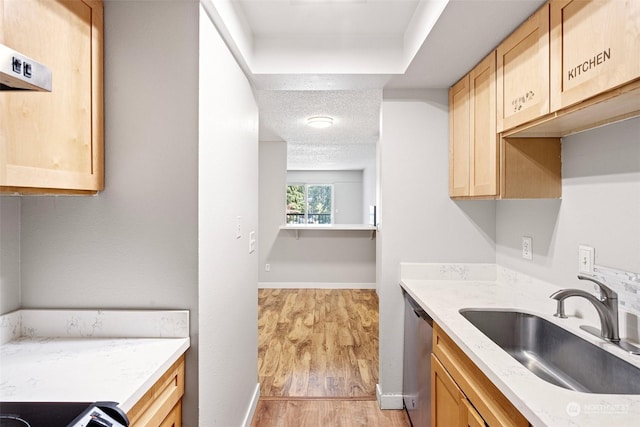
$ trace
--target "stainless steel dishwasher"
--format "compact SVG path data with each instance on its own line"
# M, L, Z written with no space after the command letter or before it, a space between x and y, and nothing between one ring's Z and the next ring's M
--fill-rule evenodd
M419 305L414 299L403 290L405 303L404 341L403 380L403 393L404 405L408 414L413 427L431 427L431 398L430 377L433 325L433 321L430 317Z

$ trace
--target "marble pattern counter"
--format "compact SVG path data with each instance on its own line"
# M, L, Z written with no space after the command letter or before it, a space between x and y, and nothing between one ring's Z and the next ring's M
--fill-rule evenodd
M537 377L505 352L460 315L458 310L465 308L490 308L513 309L537 315L568 330L586 340L610 352L640 368L640 356L633 356L579 329L580 325L600 326L579 318L558 319L554 317L555 302L548 297L559 287L491 264L401 264L401 285L519 410L535 426L608 426L627 427L640 425L640 395L622 395L592 394L575 392L552 385Z
M20 310L0 317L0 401L52 401L91 402L99 400L117 401L126 413L160 377L189 347L189 312L180 310Z

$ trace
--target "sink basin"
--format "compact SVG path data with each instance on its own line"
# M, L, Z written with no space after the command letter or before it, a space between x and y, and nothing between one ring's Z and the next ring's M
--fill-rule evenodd
M601 394L640 394L640 369L583 339L550 322L535 315L513 311L470 309L461 309L460 313L485 335L538 377L550 383L564 388L581 392Z

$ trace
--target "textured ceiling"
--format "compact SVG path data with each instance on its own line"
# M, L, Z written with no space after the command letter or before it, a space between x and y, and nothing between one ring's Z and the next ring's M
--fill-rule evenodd
M344 144L337 145L298 143L289 143L287 146L287 170L360 170L368 168L375 170L376 160L376 143Z
M446 88L454 83L542 4L545 0L205 0L204 4L218 26L239 63L255 87L260 111L260 140L285 140L288 145L290 167L298 169L326 169L360 168L360 156L368 162L379 138L382 89ZM306 127L305 118L317 114L334 116L337 123L331 128L318 130ZM405 50L394 57L387 48L393 45ZM399 66L389 66L388 60L400 60ZM338 71L350 67L359 70L350 72ZM379 64L385 65L384 69L401 71L380 71ZM302 49L308 43L310 50Z
M360 169L375 167L376 144L379 138L380 116L382 97L382 89L372 90L344 91L270 91L264 90L256 91L260 113L260 140L282 140L287 142L287 168L301 170L335 170ZM307 118L315 115L331 116L334 120L333 126L323 129L310 128L306 123Z
M376 144L379 138L380 111L382 99L382 90L343 91L256 91L260 113L260 140L282 140L292 144L328 145L347 144ZM316 115L330 116L334 118L334 125L325 129L316 129L309 127L306 123L307 118Z

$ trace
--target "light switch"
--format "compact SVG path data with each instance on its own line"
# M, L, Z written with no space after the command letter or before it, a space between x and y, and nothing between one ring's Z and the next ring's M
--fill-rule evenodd
M255 231L251 231L249 234L249 252L250 254L256 251L256 242Z

